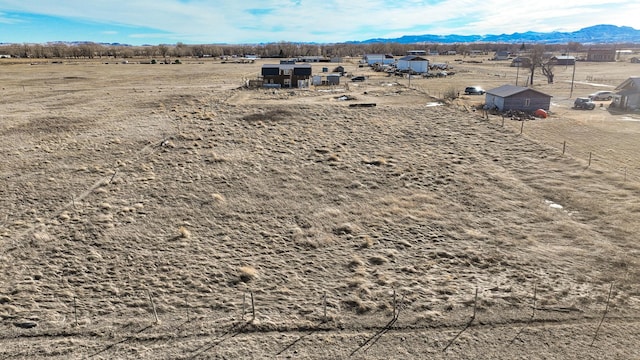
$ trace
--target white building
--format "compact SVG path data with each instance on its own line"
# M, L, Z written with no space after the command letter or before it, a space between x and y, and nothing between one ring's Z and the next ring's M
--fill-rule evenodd
M377 63L377 64L384 65L392 64L396 61L395 60L392 55L378 54L365 54L363 58L366 63L370 66L371 66Z
M413 55L409 55L399 59L397 63L397 69L401 71L412 71L416 73L428 73L429 65L429 60L423 57Z

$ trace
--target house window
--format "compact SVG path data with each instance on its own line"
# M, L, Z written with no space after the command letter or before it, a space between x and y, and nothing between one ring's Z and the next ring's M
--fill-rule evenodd
M524 101L524 105L525 107L529 107L530 105L530 98L526 98Z

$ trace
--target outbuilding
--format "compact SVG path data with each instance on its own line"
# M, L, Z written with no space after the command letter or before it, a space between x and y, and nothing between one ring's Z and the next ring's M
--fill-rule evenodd
M561 55L559 56L554 56L550 58L550 60L553 64L558 65L563 65L567 66L572 65L570 66L575 65L575 56Z
M364 62L368 64L369 66L373 66L374 64L385 65L394 64L395 60L393 56L389 54L366 54L363 58Z
M531 67L531 60L529 57L517 56L517 57L513 59L510 66L512 67L529 68Z
M410 71L421 74L428 72L429 66L429 60L423 57L414 55L408 55L399 59L398 60L397 65L397 69L401 71Z
M587 55L587 61L594 62L616 62L616 48L589 48Z
M527 112L532 112L538 109L549 110L552 96L530 88L511 85L504 85L499 87L486 91L485 98L485 103L488 108L495 108L501 111L515 110Z
M632 111L640 109L640 76L633 76L635 77L630 77L614 89L618 91L614 96L611 105L613 107Z
M340 79L341 75L337 73L332 73L334 74L328 74L327 77L327 85L339 85L340 83Z
M497 51L494 56L493 59L494 60L500 61L501 60L508 60L510 56L510 52L509 52L505 50L500 50L502 51Z

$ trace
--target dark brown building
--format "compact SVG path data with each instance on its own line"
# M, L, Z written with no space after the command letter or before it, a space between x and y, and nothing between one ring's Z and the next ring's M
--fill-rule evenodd
M586 61L599 62L616 62L616 48L608 49L603 49L601 48L599 49L589 48Z
M312 68L310 64L264 64L261 73L264 87L274 87L291 88L308 87L312 73Z

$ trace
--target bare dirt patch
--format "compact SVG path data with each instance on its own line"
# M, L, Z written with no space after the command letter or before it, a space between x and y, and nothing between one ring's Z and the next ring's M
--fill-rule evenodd
M636 148L639 124L603 110L577 114L557 103L549 119L522 123L495 116L485 119L470 109L480 98L470 97L435 107L441 93L465 85L497 86L512 78L514 69L498 64L466 64L451 78L411 80L387 78L346 62L347 71L371 76L365 83L306 90L240 90L243 80L258 73L260 65L186 61L183 65L109 64L4 65L1 124L3 164L0 170L0 320L0 356L19 358L441 358L631 358L638 353L640 277L637 216L640 211ZM540 86L561 100L566 89L558 75L558 84ZM605 78L619 80L622 74L594 66ZM351 108L350 103L376 103L376 107Z

